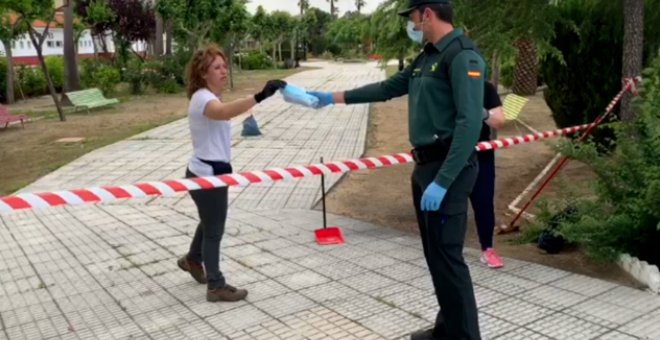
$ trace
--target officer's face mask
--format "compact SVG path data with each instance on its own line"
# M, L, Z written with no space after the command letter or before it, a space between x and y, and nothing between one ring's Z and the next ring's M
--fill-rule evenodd
M419 30L415 30L415 23L411 20L408 21L406 29L408 35L410 39L417 43L422 44L424 40L423 34L424 20L423 13L422 16L421 26Z
M417 43L422 43L423 41L423 32L421 29L418 31L415 30L415 25L413 21L408 21L406 29L408 35L410 39Z

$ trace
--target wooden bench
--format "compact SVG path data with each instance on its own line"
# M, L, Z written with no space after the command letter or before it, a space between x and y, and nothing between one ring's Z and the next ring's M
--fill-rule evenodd
M65 104L74 106L74 113L80 108L85 108L89 114L89 109L96 108L111 105L119 103L119 100L115 98L109 99L104 97L104 96L100 89L95 88L65 93L64 98L64 102Z
M8 127L10 123L18 121L20 121L23 128L24 128L24 123L28 118L25 114L13 115L10 114L5 106L0 106L0 125L5 124L4 128Z

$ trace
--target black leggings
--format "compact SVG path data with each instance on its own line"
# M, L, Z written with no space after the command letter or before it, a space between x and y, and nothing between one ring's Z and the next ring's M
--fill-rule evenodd
M478 235L482 251L493 247L493 234L495 222L494 207L495 173L495 158L494 151L483 151L478 153L479 167L479 171L476 183L470 196L471 203L473 208Z
M226 282L219 265L220 246L225 227L228 204L228 187L221 187L208 190L196 190L189 192L197 207L200 222L197 227L196 231L190 246L189 256L193 261L204 264L208 283L208 290L225 287ZM220 170L218 175L225 173L231 173L231 166L225 162L224 170ZM185 178L198 177L187 169ZM214 172L218 171L218 168L214 165ZM219 169L224 169L221 165Z

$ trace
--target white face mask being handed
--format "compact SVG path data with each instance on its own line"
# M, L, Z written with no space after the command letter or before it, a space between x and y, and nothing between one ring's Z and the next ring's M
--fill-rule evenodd
M410 39L417 43L422 44L423 42L423 32L421 29L418 31L414 30L415 26L414 22L412 21L408 21L406 29L408 35ZM422 23L422 28L423 26L423 21Z

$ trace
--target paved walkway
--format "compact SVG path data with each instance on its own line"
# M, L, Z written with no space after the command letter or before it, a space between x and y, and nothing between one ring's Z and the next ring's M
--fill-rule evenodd
M318 181L311 179L297 182L281 190L278 185L232 190L232 208L223 245L222 267L231 283L250 289L247 302L210 304L204 301L205 289L176 267L175 260L186 251L198 219L189 198L181 197L99 206L67 207L0 215L0 339L207 339L403 339L414 330L431 325L437 306L417 236L337 216L329 216L329 223L341 226L347 245L319 247L313 241L313 231L323 223L319 212L308 210L318 193ZM493 271L478 264L476 250L466 249L465 255L473 274L483 339L660 339L660 297L623 286L508 258L504 269ZM272 98L272 110L255 112L265 134L263 139L236 140L235 158L238 170L308 163L322 155L329 159L359 156L363 149L367 115L366 106L306 112ZM190 152L185 120L165 126L92 153L51 174L25 189L29 191L180 177ZM310 87L325 85L336 88L345 88L383 77L374 67L326 64L322 70L303 73L288 80Z
M369 105L336 106L316 111L287 103L278 94L252 109L264 136L256 138L240 138L242 120L233 120L233 135L232 164L236 172L274 167L315 163L323 157L327 160L338 160L362 156L364 152ZM33 192L93 186L101 184L130 184L135 182L179 178L183 176L187 162L192 152L187 120L183 119L138 135L88 154L42 178L20 191ZM285 183L254 185L248 190L235 187L230 190L231 205L249 209L309 208L320 196L320 179L316 181L300 181ZM362 64L347 64L340 68L326 63L314 63L323 69L298 73L286 79L292 83L310 89L320 88L330 90L348 89L383 79L384 75L373 63L370 68ZM191 200L187 197L157 199L156 204L176 205ZM327 176L327 183L330 187L339 179L338 175Z

